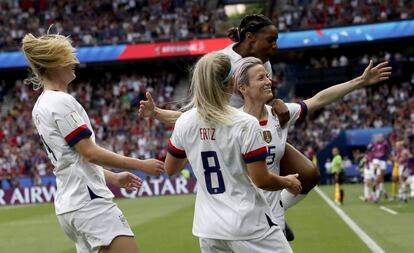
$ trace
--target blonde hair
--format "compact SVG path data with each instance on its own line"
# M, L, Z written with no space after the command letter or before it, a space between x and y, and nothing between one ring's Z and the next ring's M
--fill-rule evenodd
M24 83L29 85L33 83L33 89L37 90L43 87L41 82L45 75L48 69L67 66L71 64L77 64L79 62L75 55L75 48L73 47L69 38L58 34L47 34L37 38L30 33L25 35L22 41L22 50L29 63L31 72L32 75L25 79Z
M222 53L218 52L213 52L205 55L197 62L194 68L191 83L192 100L186 107L186 109L193 108L197 108L198 113L204 122L228 125L232 123L229 117L236 110L228 104L230 95L228 90L231 79L228 77L232 75L232 66L229 57Z

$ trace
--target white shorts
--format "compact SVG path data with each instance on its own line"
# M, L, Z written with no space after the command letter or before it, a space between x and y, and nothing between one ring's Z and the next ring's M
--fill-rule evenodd
M279 226L270 233L260 238L252 240L223 240L203 238L199 238L200 248L202 253L227 253L231 252L238 253L251 253L255 252L266 253L294 253Z
M75 242L76 248L78 253L98 252L102 246L107 246L111 244L112 240L119 236L134 236L134 235L129 226L121 211L114 202L110 199L97 198L92 200L82 208L72 212L62 214L57 216L60 224L66 234L71 240Z
M364 169L364 173L363 178L364 176L364 182L366 183L369 181L367 180L371 180L375 181L376 180L376 176L373 170L369 169Z
M401 176L405 178L407 178L411 175L409 173L408 167L404 165L400 165L399 170L399 174L400 178Z
M377 159L375 157L375 160L374 158L370 164L371 167L369 168L375 170L373 166L374 166L375 163L377 163L380 169L384 171L387 169L387 162L383 160Z

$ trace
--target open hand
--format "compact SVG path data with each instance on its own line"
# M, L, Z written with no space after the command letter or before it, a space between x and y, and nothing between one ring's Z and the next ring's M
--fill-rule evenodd
M114 181L113 182L114 186L116 186L120 188L124 188L129 191L131 191L135 190L140 187L141 187L142 181L139 177L129 172L121 172L119 173L115 173L116 176Z
M391 73L392 67L389 66L387 61L381 63L373 67L373 61L371 60L368 66L364 71L364 72L361 77L364 83L364 85L371 85L386 80L388 80L391 75Z

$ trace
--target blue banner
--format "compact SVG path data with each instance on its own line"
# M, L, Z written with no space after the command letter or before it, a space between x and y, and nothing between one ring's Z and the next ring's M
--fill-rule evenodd
M346 43L378 41L379 40L398 38L414 36L414 20L408 20L406 21L392 22L364 25L348 26L344 27L330 28L284 33L279 33L278 45L280 49L298 48L329 45L337 45Z
M392 132L393 128L389 127L386 127L382 128L374 128L360 129L348 130L345 132L346 138L346 144L349 146L366 146L373 141L373 136L377 135L378 134L382 134L386 136Z

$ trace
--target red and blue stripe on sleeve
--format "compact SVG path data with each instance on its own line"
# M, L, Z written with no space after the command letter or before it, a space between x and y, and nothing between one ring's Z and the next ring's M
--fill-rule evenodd
M186 158L186 154L185 151L177 148L172 144L172 143L170 139L168 145L167 150L169 154L176 158L182 159Z
M261 148L251 151L243 155L244 160L246 164L254 162L261 160L265 160L267 156L267 148L265 147L261 147Z
M301 110L298 118L295 125L297 126L301 124L305 121L307 115L308 109L307 104L302 101L300 101L299 104L301 106Z
M65 137L65 140L68 144L71 147L77 143L82 139L90 137L92 134L91 130L88 128L86 124L80 126L73 131Z

